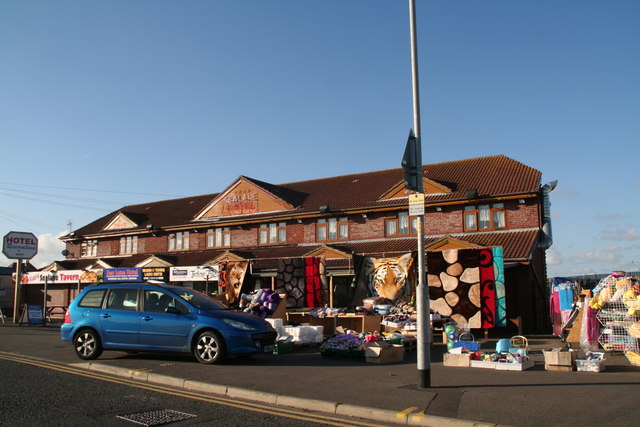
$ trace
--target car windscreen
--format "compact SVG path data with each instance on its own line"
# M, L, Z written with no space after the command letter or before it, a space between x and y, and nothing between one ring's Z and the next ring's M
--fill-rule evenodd
M189 288L185 288L171 287L170 290L181 298L197 308L201 310L223 310L228 308L225 305L209 297L204 294Z

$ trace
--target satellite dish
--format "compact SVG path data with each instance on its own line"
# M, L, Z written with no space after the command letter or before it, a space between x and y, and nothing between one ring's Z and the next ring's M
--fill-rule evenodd
M61 254L66 257L67 256L68 256L70 252L66 249L62 251Z

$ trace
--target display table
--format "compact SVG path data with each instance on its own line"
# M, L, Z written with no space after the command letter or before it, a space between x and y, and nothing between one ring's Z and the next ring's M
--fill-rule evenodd
M372 332L381 330L381 326L382 316L378 315L356 315L334 316L329 316L321 318L309 315L307 312L287 312L287 322L290 324L308 324L314 326L323 326L324 335L332 335L335 331L337 327L353 330L359 332Z

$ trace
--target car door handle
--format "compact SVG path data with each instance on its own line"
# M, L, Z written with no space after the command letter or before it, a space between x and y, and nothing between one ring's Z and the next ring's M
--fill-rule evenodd
M104 318L109 318L112 316L108 313L103 313L101 316Z
M142 320L148 321L153 320L153 317L151 316L145 316L141 318L143 319Z

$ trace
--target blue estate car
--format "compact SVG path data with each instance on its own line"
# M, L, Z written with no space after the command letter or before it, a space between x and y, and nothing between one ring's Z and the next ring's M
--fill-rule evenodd
M222 304L192 289L177 286L142 283L113 283L86 287L73 301L70 306L61 329L61 340L72 342L77 355L82 359L89 360L99 357L103 350L179 352L192 353L199 362L209 364L217 363L227 355L246 355L263 352L272 353L277 334L269 323L258 317L249 314L231 310Z

